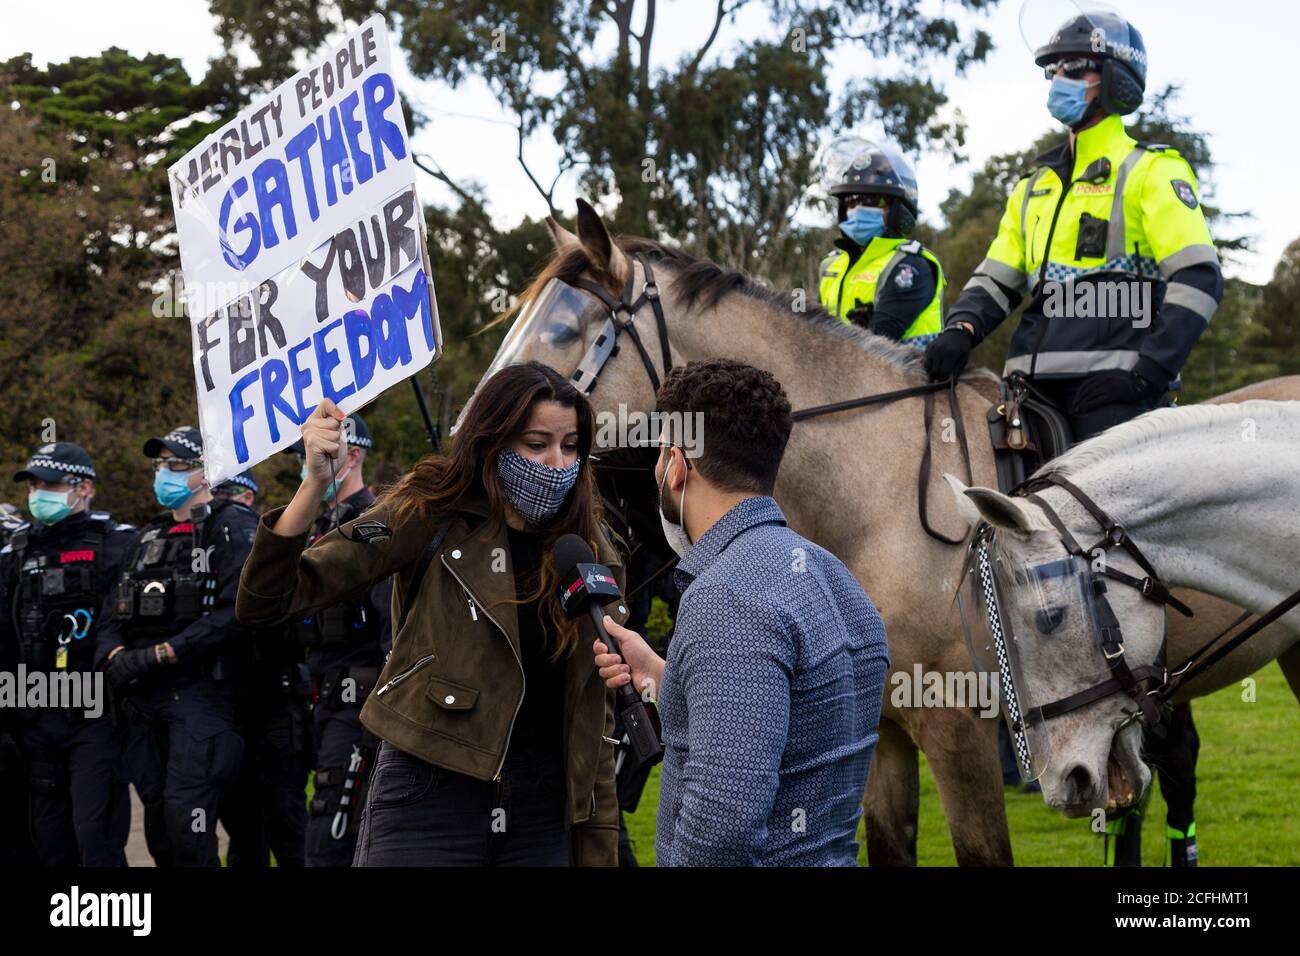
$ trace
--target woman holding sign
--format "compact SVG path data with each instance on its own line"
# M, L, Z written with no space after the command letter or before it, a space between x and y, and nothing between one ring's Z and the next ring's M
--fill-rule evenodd
M594 666L590 623L568 620L559 605L552 546L564 534L579 534L623 583L623 561L603 532L590 459L595 419L586 397L548 366L532 363L504 368L480 386L446 454L424 458L367 512L303 550L304 539L324 492L347 451L340 424L345 414L327 399L302 426L308 473L290 504L263 517L239 587L238 616L245 624L276 625L350 599L391 574L394 581L393 651L361 714L362 722L383 741L364 809L354 865L615 865L619 822L615 795L611 699ZM611 606L611 616L622 624L627 610Z

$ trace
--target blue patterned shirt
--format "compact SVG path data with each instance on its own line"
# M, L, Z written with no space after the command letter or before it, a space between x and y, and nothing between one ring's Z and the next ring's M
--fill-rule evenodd
M659 865L855 865L857 852L855 835L871 758L878 738L878 723L889 660L883 623L875 607L842 561L789 529L782 512L772 497L756 496L738 503L702 536L679 562L675 579L683 593L658 699L665 747L655 848Z

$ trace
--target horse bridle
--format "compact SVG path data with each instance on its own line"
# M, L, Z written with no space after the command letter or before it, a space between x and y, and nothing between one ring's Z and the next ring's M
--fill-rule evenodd
M1095 623L1094 638L1112 676L1088 688L1020 714L1014 697L1010 702L1013 733L1082 708L1117 693L1129 694L1139 708L1130 719L1139 719L1152 728L1160 728L1161 689L1168 683L1168 670L1160 663L1131 668L1126 658L1121 625L1108 600L1106 578L1137 590L1142 596L1191 617L1194 612L1172 594L1125 529L1072 482L1053 471L1029 478L1013 491L1040 507L1070 555L1091 564L1097 553L1121 547L1147 575L1139 579L1105 563L1086 578ZM1058 487L1070 494L1102 528L1102 538L1089 548L1083 548L1054 509L1033 489ZM971 543L972 559L984 566L993 528L985 521L977 527ZM1000 615L1001 609L996 607L996 591L986 586L985 595L992 598L989 616ZM1163 645L1158 660L1163 660Z
M653 311L661 345L664 376L668 375L673 365L667 325L660 299L660 291L648 259L641 253L632 257L642 268L645 278L640 295L633 300L635 284L635 268L629 268L627 281L621 298L617 299L603 286L584 277L577 278L569 284L594 295L609 308L610 314L601 330L569 378L584 395L590 395L597 383L599 375L609 359L618 353L618 336L625 331L636 347L651 382L654 393L658 392L661 382L653 362L635 326L636 313L648 303Z

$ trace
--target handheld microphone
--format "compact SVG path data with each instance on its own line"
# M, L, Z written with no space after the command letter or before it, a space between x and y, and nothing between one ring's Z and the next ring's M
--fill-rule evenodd
M566 616L572 619L588 613L600 639L612 654L619 654L619 644L607 632L603 624L604 603L623 597L611 570L597 563L589 545L576 534L567 534L558 539L553 550L554 563L560 577L560 604ZM629 682L618 688L618 715L622 717L626 733L640 761L653 760L662 756L663 747L644 701Z

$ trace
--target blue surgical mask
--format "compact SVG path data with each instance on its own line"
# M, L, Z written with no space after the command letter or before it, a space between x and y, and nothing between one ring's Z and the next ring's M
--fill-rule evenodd
M174 510L181 507L194 493L188 483L189 472L173 472L166 469L155 473L154 486L155 496L159 504L165 508Z
M1048 109L1052 116L1060 122L1068 126L1073 126L1083 118L1088 108L1087 90L1094 85L1082 80L1073 80L1063 76L1057 76L1052 79L1048 100Z
M329 503L335 496L337 491L348 471L344 471L336 476L327 486L321 497L322 502ZM308 478L309 471L308 464L304 461L300 473L300 480L304 481Z
M848 211L846 219L839 224L840 231L846 236L860 246L866 247L872 239L883 236L885 225L885 210L873 207L857 206Z
M57 492L46 490L34 490L29 493L29 511L34 518L46 525L54 525L68 516L72 510L70 502L71 492Z
M577 480L580 459L563 468L556 468L520 455L508 447L499 452L497 460L498 477L511 504L529 524L539 525L548 521L558 513Z

